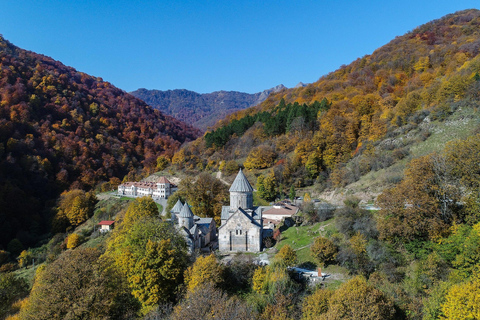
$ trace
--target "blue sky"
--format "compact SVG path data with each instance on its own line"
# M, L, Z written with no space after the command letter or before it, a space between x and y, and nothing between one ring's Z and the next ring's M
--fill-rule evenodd
M209 0L161 1L106 1L0 0L0 34L17 46L49 56L80 71L99 77L126 91L132 91L141 88L165 90L172 89L187 89L203 93L221 90L232 90L253 93L281 84L291 88L299 82L314 82L321 76L373 51L384 44L422 24L460 10L479 7L478 0L438 1L361 1L334 0L314 1L299 0L291 1L213 1Z

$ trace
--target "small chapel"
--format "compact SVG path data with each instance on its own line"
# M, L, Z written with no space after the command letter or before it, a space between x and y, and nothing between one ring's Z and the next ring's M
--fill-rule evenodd
M178 228L185 239L190 252L194 252L196 250L205 250L210 251L217 244L215 243L217 231L215 222L213 218L201 218L193 214L187 202L184 205L179 199L177 202L170 212L171 212L171 222Z
M253 207L253 188L249 182L241 169L240 170L229 190L230 194L230 206L223 206L221 214L221 225L218 229L218 244L220 252L259 252L262 248L262 231L263 227L262 214L263 207Z

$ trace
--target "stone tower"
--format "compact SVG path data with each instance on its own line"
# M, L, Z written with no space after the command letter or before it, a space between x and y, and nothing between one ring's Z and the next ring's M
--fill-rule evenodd
M243 172L241 168L229 190L230 194L230 211L235 212L238 208L247 209L253 209L253 189Z
M179 226L183 226L189 230L193 227L194 223L194 216L187 202L185 202L185 204L180 212L179 217Z
M181 211L183 207L183 205L179 198L175 205L171 210L171 220L175 223L179 222L178 221L178 218Z

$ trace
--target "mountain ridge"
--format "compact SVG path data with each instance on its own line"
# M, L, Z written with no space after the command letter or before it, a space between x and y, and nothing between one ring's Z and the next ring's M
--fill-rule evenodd
M143 88L138 89L129 93L144 101L149 105L163 112L187 123L204 131L213 126L220 119L232 112L244 109L258 104L266 100L271 92L278 92L287 88L281 84L272 88L253 94L246 93L235 91L228 91L222 90L203 94L185 89L163 90L150 90Z

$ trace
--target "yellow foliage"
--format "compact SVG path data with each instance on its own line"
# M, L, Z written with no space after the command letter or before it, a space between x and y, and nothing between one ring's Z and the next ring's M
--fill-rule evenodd
M74 233L69 236L68 235L67 244L67 248L69 249L73 249L77 247L81 243L81 239L80 235Z
M273 165L276 158L277 158L277 155L271 146L262 145L252 149L249 154L244 164L245 168L249 170L254 169L258 169L267 168Z
M442 310L445 316L441 319L454 320L480 319L480 279L478 278L468 283L455 285L449 289L445 298L445 302L442 306Z
M363 277L358 276L345 283L338 289L334 293L329 299L329 306L325 318L330 320L359 319L386 320L393 318L395 312L394 303L379 290L369 285Z
M276 259L281 263L287 266L293 266L296 264L297 260L297 255L295 251L287 244L282 247L279 252L275 255L275 259Z
M305 193L303 201L305 202L303 203L308 203L312 201L311 197L309 193Z
M358 232L353 236L349 239L350 245L353 250L357 255L366 252L367 241L366 237L362 234Z
M325 289L317 289L313 294L305 298L302 307L302 320L317 320L321 315L326 313L328 309L328 301L331 296L333 292L329 290Z
M297 147L296 147L294 152L297 157L300 158L302 164L306 163L310 154L314 149L313 143L309 138L298 143Z
M198 257L194 264L186 270L185 275L185 282L188 290L191 292L195 291L196 288L203 284L210 282L216 285L220 284L223 281L222 276L223 270L222 265L218 263L214 254L213 253L208 256L204 257Z
M26 298L18 300L11 305L11 311L13 312L17 312L16 314L10 315L5 318L5 320L20 320L20 312L28 303L28 297L26 297Z
M258 293L262 294L266 294L266 289L264 285L265 283L267 273L265 269L266 268L260 267L255 270L252 281L253 285L253 290Z
M133 225L133 223L139 220L144 217L154 217L158 216L158 208L153 199L147 196L145 197L141 197L134 200L129 206L125 215L123 223L124 226L128 226Z

